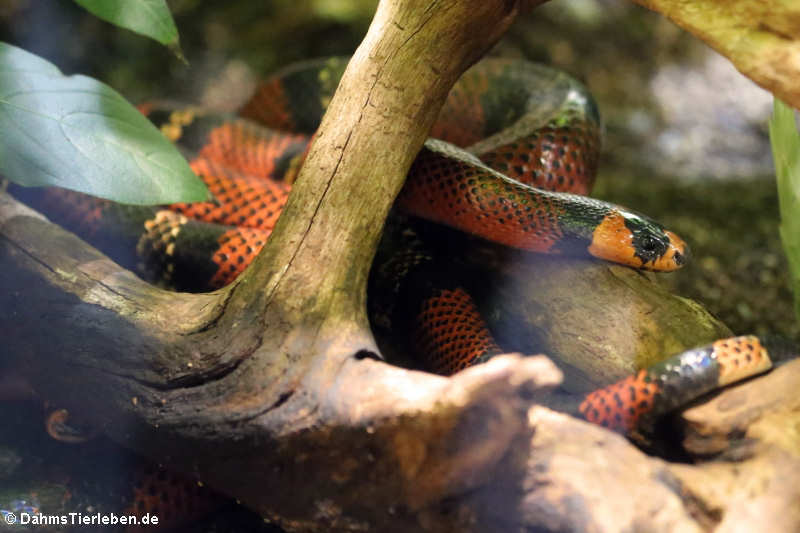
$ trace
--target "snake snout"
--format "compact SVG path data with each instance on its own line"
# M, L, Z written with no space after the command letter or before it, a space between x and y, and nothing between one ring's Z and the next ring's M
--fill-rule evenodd
M677 266L682 266L689 262L691 256L689 248L685 247L682 251L676 250L673 256L673 260Z
M688 263L691 257L690 248L681 238L671 231L665 231L664 233L668 240L667 248L664 254L654 262L654 270L670 271L678 269Z

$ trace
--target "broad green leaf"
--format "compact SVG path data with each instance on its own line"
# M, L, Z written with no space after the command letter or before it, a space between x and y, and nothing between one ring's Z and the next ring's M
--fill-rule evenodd
M114 90L101 82L85 76L65 76L52 64L19 48L0 42L0 170L0 174L14 182L28 186L54 185L125 203L136 204L163 204L181 201L202 201L208 199L208 192L202 181L194 174L181 154L147 119Z
M789 264L794 296L796 317L800 320L800 136L797 129L794 110L776 98L774 102L774 109L769 124L769 130L777 181L781 218L780 233L785 253Z
M80 5L96 16L113 24L151 38L171 48L181 58L178 42L179 37L177 29L165 0L74 0Z

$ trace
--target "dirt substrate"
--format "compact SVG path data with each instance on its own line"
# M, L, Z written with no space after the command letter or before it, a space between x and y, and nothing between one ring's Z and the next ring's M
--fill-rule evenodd
M659 276L661 280L679 294L699 301L736 333L776 334L797 341L800 336L800 328L794 316L788 269L780 243L778 203L774 177L760 177L747 180L687 182L652 176L647 172L608 170L608 164L598 179L594 196L619 203L651 216L676 232L691 244L693 258L691 264L675 274Z

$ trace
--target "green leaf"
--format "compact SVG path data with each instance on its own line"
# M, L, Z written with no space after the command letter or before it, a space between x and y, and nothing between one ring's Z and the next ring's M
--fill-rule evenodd
M780 233L785 253L789 264L794 296L796 317L800 321L800 136L797 129L794 110L776 98L774 102L774 110L769 122L769 130L777 181L781 220Z
M27 186L55 185L124 203L149 205L207 200L209 194L204 184L194 173L178 150L138 111L114 90L101 82L85 76L65 76L53 65L41 58L0 41L0 173L12 181Z
M179 38L177 29L165 0L74 0L80 5L96 16L113 24L151 38L171 48L182 59L178 42Z

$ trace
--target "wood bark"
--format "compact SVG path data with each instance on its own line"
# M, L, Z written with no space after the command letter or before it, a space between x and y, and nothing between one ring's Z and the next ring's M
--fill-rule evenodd
M290 531L478 531L535 530L614 531L647 527L653 531L701 531L725 513L724 505L715 515L696 512L698 495L688 498L665 462L647 457L619 436L535 404L561 382L561 373L547 358L506 355L447 379L382 363L365 315L366 278L385 216L450 87L461 73L497 40L520 7L510 0L433 1L422 6L410 0L382 0L364 42L351 60L274 234L253 265L231 286L210 294L175 294L147 285L76 238L5 196L0 196L0 329L4 342L2 365L24 375L49 403L68 409L77 422L89 423L119 443L171 467L194 474ZM658 290L646 283L628 296L644 291L653 302ZM623 279L616 270L607 269L598 278ZM584 270L585 263L555 269Z
M678 25L701 39L732 62L739 71L795 108L800 110L800 90L796 81L800 75L800 7L796 2L784 1L753 2L748 0L633 0L637 3L665 15Z

